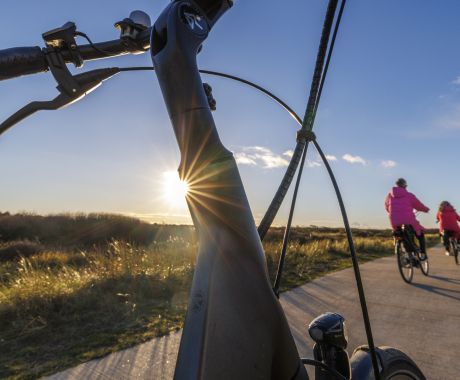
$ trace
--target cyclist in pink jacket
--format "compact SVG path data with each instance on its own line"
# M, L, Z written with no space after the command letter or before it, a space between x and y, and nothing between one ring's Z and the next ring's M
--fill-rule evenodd
M424 212L428 212L429 208L419 201L415 195L407 191L407 183L405 179L399 178L396 182L396 186L390 191L385 200L385 208L389 216L393 230L395 230L403 224L410 225L414 228L417 238L419 241L420 249L422 253L426 253L426 246L424 234L424 228L417 220L414 213L414 210Z

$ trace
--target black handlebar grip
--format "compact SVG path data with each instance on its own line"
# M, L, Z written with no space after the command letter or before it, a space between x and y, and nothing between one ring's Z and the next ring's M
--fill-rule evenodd
M0 50L0 80L10 79L24 75L37 73L46 71L48 70L48 66L45 55L40 47L19 47L17 48L13 48L2 50Z

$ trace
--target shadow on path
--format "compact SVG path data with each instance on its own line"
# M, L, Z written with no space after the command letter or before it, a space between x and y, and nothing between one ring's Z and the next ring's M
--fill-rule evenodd
M432 275L429 276L432 278L441 281L452 283L460 285L460 279L455 279L442 276Z
M423 290L437 294L441 296L449 298L460 301L460 296L460 291L443 288L431 285L423 284L418 284L414 283L413 286ZM459 295L459 296L458 296L447 294L444 292L454 293Z

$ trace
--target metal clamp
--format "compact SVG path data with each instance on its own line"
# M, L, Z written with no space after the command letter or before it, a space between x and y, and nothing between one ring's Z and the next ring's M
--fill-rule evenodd
M311 142L316 140L316 136L314 132L310 130L301 128L303 129L298 130L297 133L297 141L300 141Z

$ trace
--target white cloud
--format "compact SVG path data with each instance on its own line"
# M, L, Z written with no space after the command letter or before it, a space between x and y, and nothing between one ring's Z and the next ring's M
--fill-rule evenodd
M273 154L269 154L261 155L258 157L264 164L263 168L275 168L288 166L289 162L287 160L280 156L272 153Z
M357 164L366 165L367 163L367 161L361 157L359 156L354 156L348 153L344 155L343 154L342 159L352 164Z
M457 76L451 83L456 85L460 85L460 76Z
M250 146L248 147L243 147L241 151L235 153L235 159L238 164L243 165L260 166L267 169L271 169L288 166L289 161L281 155L277 154L273 152L268 148L259 146ZM282 154L286 156L288 154Z
M265 147L258 146L255 146L251 147L247 147L243 148L246 150L250 150L258 152L265 154L272 154L272 151L269 149Z
M258 166L267 169L271 169L289 166L289 159L292 158L294 152L291 150L287 150L280 155L272 151L268 148L259 146L250 146L248 147L241 147L240 150L234 153L235 158L237 163L241 165ZM320 167L321 163L317 157L315 160L309 160L307 159L305 163L306 167L313 168Z
M306 166L310 168L319 167L321 166L321 163L317 161L312 161L307 159L306 162Z
M397 166L397 163L395 161L391 160L385 160L381 161L381 166L383 166L385 168L393 168Z
M337 161L337 157L333 155L326 155L327 160L332 161Z
M288 157L291 158L292 158L294 153L293 150L288 150L284 152L283 155Z
M251 165L255 166L257 165L256 161L247 155L243 152L240 152L235 154L235 159L238 164L245 165Z
M317 160L312 161L307 159L305 165L310 168L319 167L321 166L321 161L320 163L319 158L315 159ZM284 156L291 158L293 157L293 150L288 150L284 152L283 155ZM332 157L333 157L336 159L333 155Z

